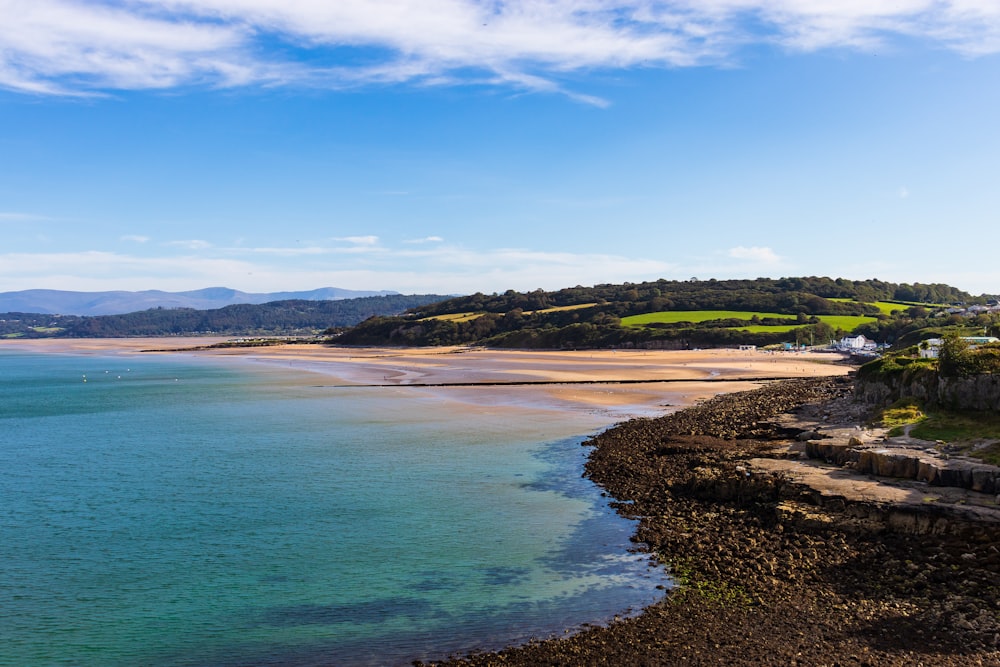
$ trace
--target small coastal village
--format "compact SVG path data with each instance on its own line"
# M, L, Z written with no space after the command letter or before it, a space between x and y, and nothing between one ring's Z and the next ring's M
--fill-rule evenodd
M882 352L890 348L890 344L878 342L868 338L863 334L847 335L838 340L830 341L829 349L850 354L861 361L878 358ZM930 313L930 317L937 319L943 318L971 320L981 316L1000 315L1000 303L995 299L990 299L984 304L974 304L967 307L961 304L937 308ZM940 348L944 339L934 337L923 339L919 346L919 355L924 358L938 358ZM1000 342L1000 338L982 334L981 336L961 336L962 340L974 347L992 344Z
M829 348L841 352L845 352L859 358L873 359L880 356L879 351L889 347L868 339L863 334L855 336L846 336L838 341L831 342ZM941 345L945 342L940 338L930 338L923 340L919 347L920 356L924 358L938 358ZM961 339L972 346L978 346L992 344L1000 342L1000 338L992 336L962 336Z

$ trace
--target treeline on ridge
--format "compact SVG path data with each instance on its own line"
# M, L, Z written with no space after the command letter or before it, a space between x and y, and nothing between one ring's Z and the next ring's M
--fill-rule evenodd
M598 285L591 287L580 286L549 292L539 290L523 293L510 290L501 294L485 295L481 293L453 298L422 308L419 312L425 316L478 311L503 314L517 308L529 311L591 303L614 305L619 316L666 310L753 310L783 312L794 316L799 312L818 314L879 314L878 309L868 304L878 301L895 301L901 303L941 304L986 301L945 284L895 284L872 279L863 281L823 277L791 277L776 279L663 281ZM832 302L828 299L850 299L859 303Z
M877 339L898 335L902 320L889 325L889 318L872 302L887 301L899 303L900 312L922 308L913 304L985 303L985 297L976 297L945 284L897 284L874 280L856 281L818 277L779 279L659 281L569 288L556 291L508 292L489 295L478 293L415 308L400 317L374 317L343 333L335 342L346 345L431 345L476 344L511 348L702 347L745 344L770 345L792 340L819 343L850 333L818 320L817 315L860 315L874 318L866 329ZM655 324L639 327L622 327L620 318L664 311L707 311L755 311L787 316L773 321L722 320ZM739 330L752 324L796 324L795 333Z

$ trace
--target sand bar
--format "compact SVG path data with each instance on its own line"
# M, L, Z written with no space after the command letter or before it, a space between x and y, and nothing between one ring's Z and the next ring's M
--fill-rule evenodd
M472 405L501 405L542 407L586 413L608 423L636 416L655 416L721 393L750 389L763 379L843 375L851 369L836 355L821 353L743 351L732 349L713 349L678 351L638 350L587 350L583 351L507 350L460 347L411 348L341 348L315 344L300 344L191 350L228 340L224 338L165 337L161 338L0 340L0 348L48 353L129 355L172 352L266 364L302 372L304 382L326 386L375 386L408 387L413 392L430 393Z

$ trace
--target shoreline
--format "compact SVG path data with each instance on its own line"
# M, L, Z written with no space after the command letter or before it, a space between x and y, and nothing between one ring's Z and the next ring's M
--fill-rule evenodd
M455 402L458 419L464 410L486 405L586 413L599 434L583 444L592 445L614 438L618 431L657 422L635 417L660 417L670 411L686 409L758 387L780 387L787 383L771 382L786 373L834 377L846 375L850 368L829 364L829 354L815 361L802 355L749 354L733 350L667 351L652 355L645 353L468 350L333 349L318 346L303 351L300 346L254 349L191 350L176 339L177 349L155 354L180 354L250 363L302 373L296 384L312 383L317 377L345 382L344 387L363 387L366 379L381 377L385 385ZM710 628L718 609L700 599L690 600L685 586L680 594L669 593L664 600L602 626L577 629L566 639L551 639L435 664L586 664L608 660L622 664L641 663L667 622L694 632L700 627ZM621 461L605 462L602 473L592 466L595 450L590 452L585 473L614 499L612 506L625 517L640 520L635 540L649 545L648 553L668 565L673 576L683 580L692 575L662 557L663 534L651 532L644 512L635 508L636 498L614 478L621 469ZM12 345L8 347L44 353L139 355L150 343L149 339L126 341L71 341L67 344ZM670 661L687 660L692 664L721 664L706 655L707 647L685 639L693 652L669 652ZM715 532L713 538L723 545L744 528L737 522L725 523L732 535ZM684 620L676 616L676 601L688 606L693 615ZM677 518L667 508L656 507L657 516ZM609 649L608 642L625 641L630 647ZM740 376L749 369L756 369L760 376L750 379ZM694 525L699 517L697 512L681 517ZM740 664L731 654L721 663ZM724 614L733 628L742 626ZM624 380L635 384L610 385ZM755 659L742 664L764 664Z
M814 429L849 423L860 416L850 380L829 378L775 383L753 391L722 395L701 404L655 420L632 420L593 437L585 473L615 499L616 512L640 521L634 540L645 545L681 585L639 614L571 635L427 664L461 666L566 664L813 665L938 665L944 667L1000 664L1000 621L995 594L1000 582L1000 507L984 518L962 506L928 502L905 504L884 496L828 494L760 463L799 458L786 430L789 414L800 428Z
M263 347L203 348L228 339L220 337L162 338L117 339L10 339L0 341L0 348L50 354L109 354L113 355L178 354L255 364L301 373L303 382L322 377L315 385L353 387L402 387L470 406L538 407L594 416L606 427L624 419L659 416L726 392L749 390L763 381L788 378L845 375L851 368L834 362L840 357L821 353L772 353L719 349L681 351L627 350L595 350L575 351L487 349L460 347L424 348L341 348L315 344L294 344Z

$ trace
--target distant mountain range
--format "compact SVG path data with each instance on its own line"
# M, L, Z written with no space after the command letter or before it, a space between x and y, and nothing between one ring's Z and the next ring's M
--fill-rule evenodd
M328 287L307 291L263 293L249 293L223 287L214 287L182 292L168 292L156 290L130 291L82 292L40 289L8 292L0 292L0 313L11 312L89 316L123 314L155 308L188 308L200 310L218 309L228 305L245 304L262 304L276 301L295 300L317 301L350 299L362 297L396 295L400 293L391 291L359 291Z

